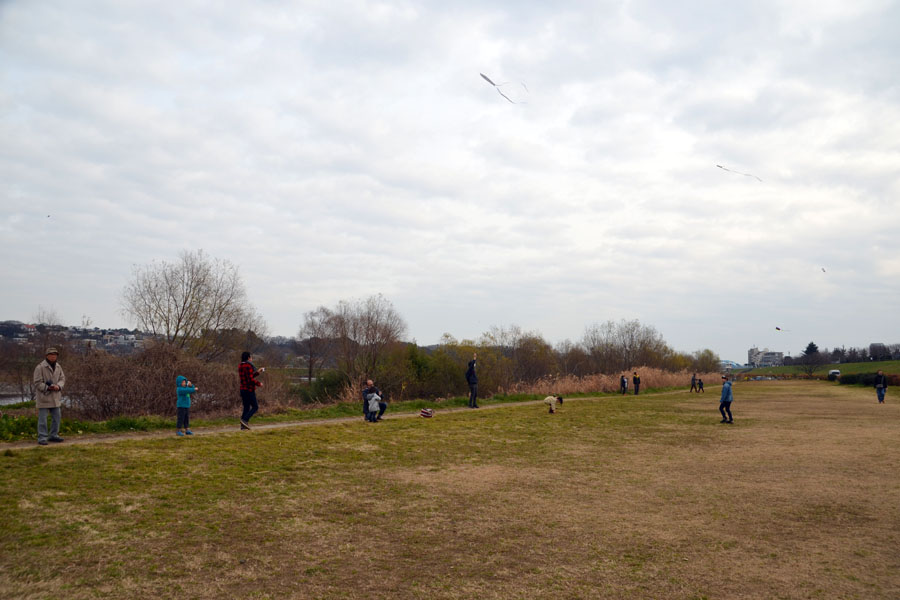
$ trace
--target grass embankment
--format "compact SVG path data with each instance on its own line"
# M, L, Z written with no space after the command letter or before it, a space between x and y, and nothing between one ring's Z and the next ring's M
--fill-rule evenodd
M67 418L64 409L60 429L60 436L69 437L96 434L107 434L175 429L175 416L169 418L161 416L116 417L105 421L90 421ZM254 424L295 422L362 416L361 403L338 403L300 409L294 408L268 414L265 397L261 396L260 411L253 419ZM0 407L4 413L0 420L0 442L36 440L37 419L34 401ZM428 400L414 400L390 403L388 410L392 413L418 412L422 408L428 407L436 410L465 407L468 401L468 397L454 397L437 402ZM233 416L210 418L191 416L191 429L236 425L241 409L237 408ZM519 402L544 398L542 394L508 394L479 399L479 404L484 406ZM614 394L573 394L570 398L610 396ZM669 388L651 389L646 392L663 391Z
M849 374L874 373L881 368L886 374L900 374L900 361L871 361L855 363L839 363L823 365L815 370L813 377L826 377L829 371L833 369L840 370L842 375ZM741 376L771 375L775 376L782 375L806 375L801 366L791 365L793 366L769 367L762 367L740 372Z
M569 401L553 416L542 405L510 406L440 415L433 419L389 419L375 426L358 421L183 439L128 441L113 444L37 447L0 453L0 585L4 598L419 598L423 599L642 598L691 599L778 598L899 598L900 488L900 405L879 405L868 391L813 382L760 382L736 385L735 426L718 424L716 389L703 396L675 393Z

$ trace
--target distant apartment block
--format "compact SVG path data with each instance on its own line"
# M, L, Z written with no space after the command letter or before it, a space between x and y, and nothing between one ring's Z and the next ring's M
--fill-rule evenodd
M767 347L762 350L755 348L748 349L748 364L754 367L765 367L782 366L784 362L783 352L779 352L769 351Z

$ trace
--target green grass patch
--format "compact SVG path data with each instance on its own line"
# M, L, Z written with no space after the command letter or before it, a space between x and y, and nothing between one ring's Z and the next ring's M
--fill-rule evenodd
M900 374L900 361L868 361L856 363L839 363L823 365L814 371L813 377L826 377L829 371L833 369L840 370L842 375L847 374L853 374L874 373L881 368L886 374ZM770 375L774 376L785 375L799 376L805 374L801 366L793 365L789 366L756 368L745 371L741 371L741 375L753 376L760 375Z
M34 401L27 401L15 403L10 404L0 405L0 411L10 409L21 409L34 408L36 405Z

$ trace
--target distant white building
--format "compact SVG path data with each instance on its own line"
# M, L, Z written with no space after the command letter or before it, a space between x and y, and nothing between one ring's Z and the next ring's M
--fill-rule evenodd
M784 357L782 352L769 351L767 347L760 351L759 349L755 348L748 349L748 364L754 367L766 367L783 366Z

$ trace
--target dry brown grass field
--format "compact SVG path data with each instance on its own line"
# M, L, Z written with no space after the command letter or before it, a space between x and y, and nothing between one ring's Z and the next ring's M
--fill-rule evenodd
M874 390L801 381L736 383L733 425L719 424L717 386L700 395L679 392L568 401L552 416L542 404L505 405L486 410L439 414L433 419L389 419L375 425L344 422L182 439L125 440L117 443L0 450L0 595L4 598L419 598L423 599L592 598L641 599L900 598L900 403L876 404Z

